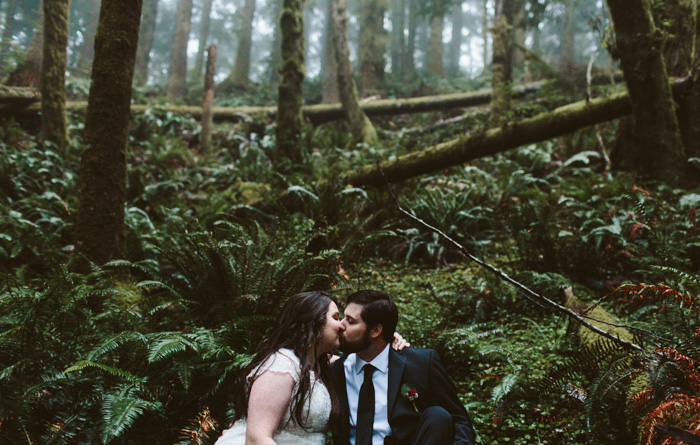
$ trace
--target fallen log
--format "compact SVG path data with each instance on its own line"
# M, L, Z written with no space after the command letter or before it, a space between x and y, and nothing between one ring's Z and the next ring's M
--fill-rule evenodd
M37 89L28 87L15 87L0 85L0 104L19 107L24 107L41 100L40 94Z
M631 113L631 107L628 93L620 93L609 97L573 103L522 121L508 123L500 128L496 128L448 141L420 151L411 153L379 163L389 181L393 183L471 161L482 157L499 153L521 146L558 137L595 124L613 120ZM374 163L366 165L351 173L345 178L345 182L354 186L382 186L385 180ZM674 95L680 95L686 91L689 86L688 80L681 80L673 83Z
M383 99L360 103L361 107L367 115L371 117L444 110L451 108L464 108L488 104L491 99L491 89L486 89L473 92L400 99ZM237 122L251 117L262 118L275 118L277 107L213 107L213 120L219 122ZM341 104L318 104L301 107L305 118L315 124L319 124L345 119ZM172 112L178 114L189 115L196 119L201 119L201 106L166 106L132 105L130 110L134 113L138 113L153 109ZM541 90L549 81L540 81L513 87L513 97L517 98ZM87 102L69 102L65 105L67 110L86 110ZM40 105L32 104L24 110L25 114L39 115ZM41 97L37 95L24 105L40 101ZM9 114L15 112L7 109L4 114ZM25 93L21 92L22 98L27 97Z

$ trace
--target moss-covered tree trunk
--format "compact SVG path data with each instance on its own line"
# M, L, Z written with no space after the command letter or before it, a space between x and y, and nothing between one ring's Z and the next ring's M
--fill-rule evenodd
M86 11L85 16L86 21L84 39L80 49L80 55L78 59L77 68L84 72L90 72L94 56L94 42L95 34L97 29L99 14L101 0L89 0L86 4L88 11Z
M452 35L448 52L448 71L451 76L458 76L460 69L461 48L463 39L462 34L464 24L462 6L463 2L458 0L453 5L451 10L452 22Z
M360 90L363 95L371 95L384 87L385 59L387 35L384 25L384 20L387 8L386 0L361 0L360 29L358 53L360 76Z
M359 105L359 97L353 77L353 71L350 61L349 48L347 36L347 0L333 0L334 40L339 90L341 101L353 139L351 142L371 144L376 143L378 139L373 125Z
M491 106L491 127L497 127L506 124L508 120L508 113L510 109L510 92L512 73L513 39L512 13L515 0L497 0L493 31L493 40L491 72L493 95Z
M301 137L303 118L301 110L302 102L302 86L305 74L304 53L303 8L303 0L284 0L280 19L281 37L281 63L278 99L278 121L276 133L277 145L273 155L273 160L278 169L286 161L299 162L302 157Z
M143 8L135 66L135 84L141 86L145 85L148 79L148 70L150 58L150 54L153 42L155 30L159 0L143 0Z
M253 22L256 6L255 0L246 0L240 18L240 27L238 37L238 44L235 61L231 73L223 83L228 87L246 87L249 85L250 61L252 38ZM303 53L301 61L303 62ZM299 23L303 23L302 19Z
M193 0L178 0L177 12L170 64L168 75L168 86L167 90L168 96L172 99L181 99L185 97L187 90L186 82L187 72L187 48L190 32Z
M334 53L333 32L333 18L332 11L333 5L332 0L326 0L325 7L326 17L324 29L323 40L322 79L322 103L327 104L338 103L340 100L338 88L337 65L336 58Z
M433 13L430 23L429 41L427 63L426 72L434 76L442 76L444 73L444 65L443 61L444 47L442 38L443 36L445 12L443 6L439 6Z
M200 148L202 152L208 151L211 146L213 119L213 105L215 84L214 81L216 62L216 57L217 49L216 45L212 45L208 48L207 55L207 60L204 84L203 102L201 122L202 126Z
M204 62L205 52L207 52L207 44L209 37L213 0L204 0L204 1L199 32L198 49L195 59L194 68L192 74L192 80L194 84L198 84L201 81L202 71L204 67Z
M33 87L38 88L40 84L40 78L42 58L44 34L44 23L43 0L40 11L30 43L25 53L24 59L8 77L7 85L12 86Z
M9 1L5 7L5 19L3 24L4 26L2 35L2 39L0 42L0 75L4 76L9 60L9 54L15 23L15 14L17 7L17 2L13 1Z
M65 75L66 70L69 23L70 0L47 0L43 3L44 13L44 36L41 74L42 118L41 136L42 140L53 143L59 151L63 151L67 147L68 141L65 104L66 100Z
M573 74L574 56L574 45L575 17L574 0L565 0L564 9L564 24L561 28L560 43L561 41L560 48L559 69L562 74L566 76L570 76Z
M687 181L689 172L672 95L662 54L662 41L659 37L651 15L651 5L649 0L607 0L614 26L617 50L630 96L635 124L634 131L637 148L637 155L634 160L636 170L645 177L662 180L674 185L680 185Z
M75 242L77 251L96 263L101 264L121 256L124 252L124 222L127 148L132 86L142 4L142 0L103 0L100 12L98 29L95 39L95 51L84 133L84 146L79 169L79 187Z
M267 68L267 78L270 83L277 83L279 80L279 73L281 62L281 31L279 26L274 26L270 52L269 64ZM283 0L272 0L272 5L273 9L272 16L274 17L276 25L280 23L280 18Z
M406 38L405 34L406 22L406 0L393 0L391 7L391 19L392 23L391 44L391 71L393 75L399 77L404 73L403 64L403 60L406 49Z

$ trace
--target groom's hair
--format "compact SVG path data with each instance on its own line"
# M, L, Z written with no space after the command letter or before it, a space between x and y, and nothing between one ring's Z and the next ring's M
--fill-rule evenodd
M352 294L348 297L347 304L354 303L362 306L361 317L364 322L370 329L378 325L382 324L382 338L387 342L391 343L393 339L398 320L398 311L396 306L389 296L383 292L375 290L361 290Z

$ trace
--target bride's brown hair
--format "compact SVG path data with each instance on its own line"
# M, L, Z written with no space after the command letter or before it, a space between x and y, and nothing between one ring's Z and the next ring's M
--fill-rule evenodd
M247 376L281 348L291 349L301 362L300 376L290 404L291 419L303 428L307 428L304 409L310 395L310 371L314 371L327 388L331 398L331 414L329 424L332 427L338 424L340 413L339 401L330 375L330 354L318 355L318 348L321 342L323 328L326 322L328 310L332 301L338 306L338 299L322 291L312 291L292 295L285 303L267 339L263 344L259 352L243 371L236 387L234 398L235 421L247 415L250 390L258 374L257 370L246 383ZM315 367L310 364L309 353L312 349L316 360Z

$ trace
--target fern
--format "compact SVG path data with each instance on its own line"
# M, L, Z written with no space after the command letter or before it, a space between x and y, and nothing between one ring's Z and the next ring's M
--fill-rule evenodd
M136 396L134 387L126 386L117 391L105 395L102 402L103 424L101 427L103 443L106 443L124 433L128 428L132 427L135 421L147 411L154 411L161 408L161 404L157 402L153 402L145 400Z

